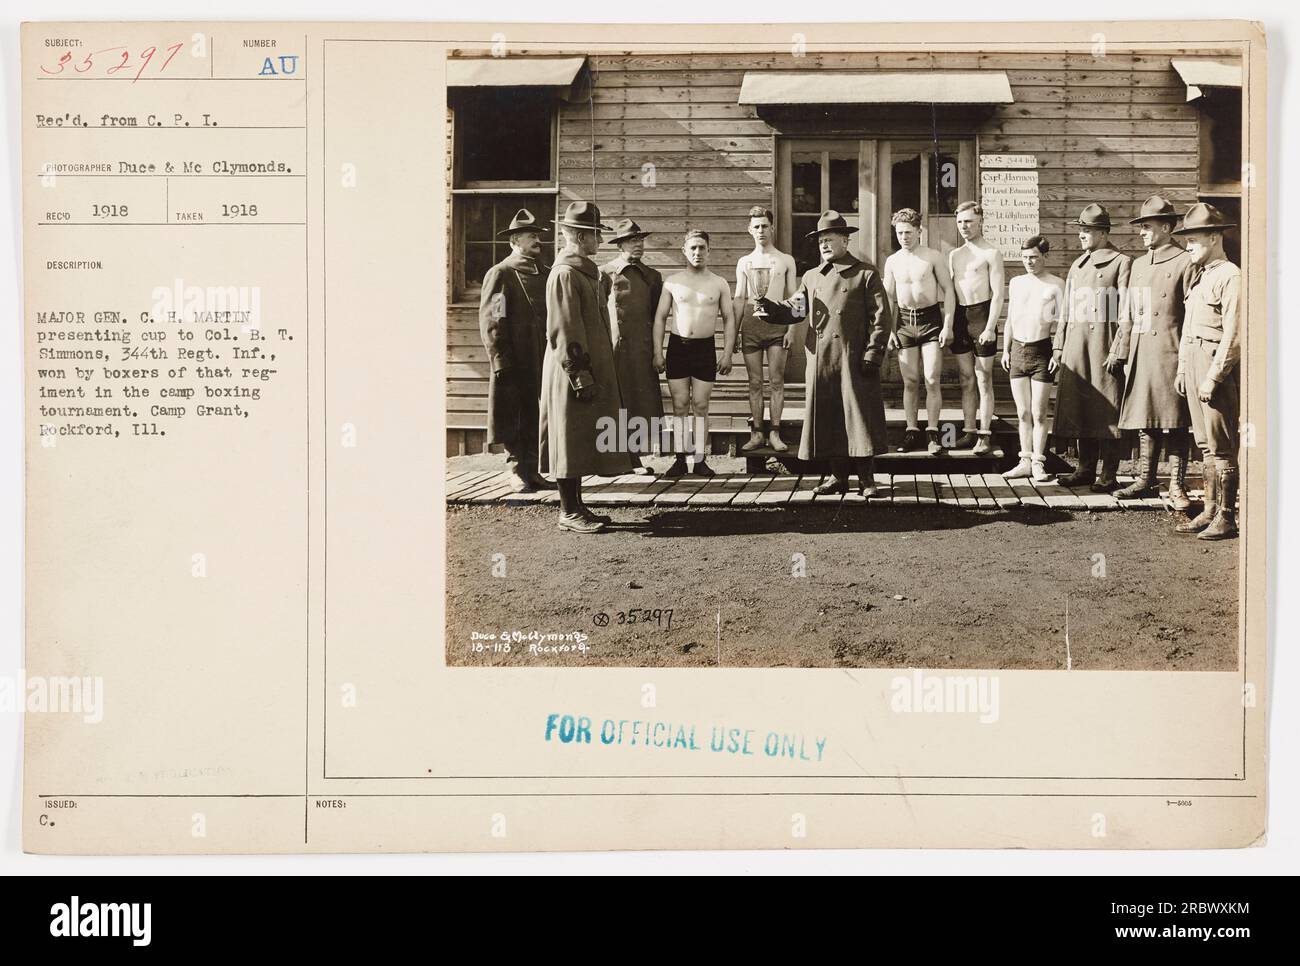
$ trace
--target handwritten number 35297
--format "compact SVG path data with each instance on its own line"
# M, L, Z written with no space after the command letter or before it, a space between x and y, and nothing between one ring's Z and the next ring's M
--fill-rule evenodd
M79 74L87 73L96 68L95 58L106 55L103 60L109 64L104 71L108 76L137 66L131 59L131 52L125 46L117 46L87 53L81 61L73 64L73 71ZM145 48L136 55L138 59L138 67L132 81L137 81L159 52L155 44ZM69 51L62 55L53 69L41 66L41 71L48 75L57 75L63 73L66 66L74 61L74 54ZM159 74L164 70L184 45L183 40L164 48L167 55L158 68Z

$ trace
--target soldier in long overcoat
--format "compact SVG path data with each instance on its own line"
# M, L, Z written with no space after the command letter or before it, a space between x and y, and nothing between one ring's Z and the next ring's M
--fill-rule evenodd
M857 471L860 492L874 490L872 456L887 449L884 408L879 372L893 324L889 303L876 267L848 253L849 235L856 230L835 210L823 211L815 232L823 264L805 273L794 297L779 303L762 297L758 301L774 324L794 325L806 318L811 319L805 346L810 357L806 372L806 408L799 453L802 460L830 458L832 477L817 488L817 493L847 492L849 473Z
M1162 440L1171 465L1170 500L1176 510L1185 510L1191 505L1185 491L1190 418L1186 399L1177 392L1175 386L1186 296L1194 274L1189 255L1181 246L1174 244L1172 234L1179 217L1172 203L1159 195L1148 198L1131 224L1137 225L1146 251L1132 262L1128 292L1108 365L1114 372L1126 371L1119 424L1120 430L1140 432L1140 465L1136 481L1116 494L1124 499L1155 495Z
M546 287L547 343L542 376L540 455L542 468L555 474L560 492L561 509L559 528L587 534L602 529L610 518L592 513L581 500L581 479L587 475L617 475L630 472L634 466L617 429L622 400L614 363L607 303L598 268L590 256L598 249L603 231L598 206L585 202L572 202L558 223L566 242L551 271Z
M639 454L649 453L653 436L652 427L658 426L664 415L659 374L654 365L653 331L655 312L663 286L662 274L643 262L646 233L632 219L622 219L614 224L614 235L609 241L620 248L620 255L600 268L608 286L611 329L615 367L629 424L636 418L644 426L646 445L633 453L633 461L640 466Z
M480 334L489 359L490 368L487 423L487 441L505 446L512 489L518 493L555 488L538 473L539 398L546 328L545 284L549 267L540 263L542 251L541 233L548 231L528 210L520 208L508 227L497 234L510 238L511 254L487 271L482 284L479 317Z
M1072 265L1067 277L1062 320L1053 339L1053 355L1060 369L1052 434L1077 441L1080 466L1073 472L1058 479L1067 486L1091 485L1094 490L1107 493L1119 487L1116 478L1120 456L1119 411L1123 393L1122 373L1118 376L1106 367L1129 283L1131 259L1114 248L1109 239L1111 224L1109 213L1100 204L1089 204L1076 221L1083 253ZM1099 455L1103 461L1100 478L1096 466Z

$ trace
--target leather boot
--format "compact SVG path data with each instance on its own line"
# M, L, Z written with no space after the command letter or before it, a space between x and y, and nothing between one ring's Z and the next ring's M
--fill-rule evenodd
M1156 495L1157 464L1159 456L1158 439L1153 432L1143 430L1140 434L1140 450L1138 474L1133 483L1115 493L1116 497L1122 499L1136 499Z
M1168 501L1175 511L1183 512L1190 508L1192 502L1186 492L1185 486L1189 444L1188 436L1185 430L1177 430L1167 435L1166 448L1171 470Z
M832 458L829 462L830 473L813 492L819 496L843 494L847 493L849 488L849 477L854 467L852 460L845 458Z
M1217 472L1213 461L1210 457L1204 456L1202 461L1204 482L1204 498L1203 509L1199 515L1177 526L1176 531L1182 533L1198 533L1208 527L1218 513L1218 483Z
M1221 540L1234 538L1239 534L1235 516L1235 508L1238 491L1238 467L1229 465L1216 466L1218 478L1218 509L1214 518L1206 528L1197 535L1200 540Z
M855 468L858 479L858 494L870 498L876 496L876 485L874 477L874 456L855 459Z
M1100 442L1102 468L1100 477L1091 487L1092 491L1107 493L1112 492L1118 488L1118 482L1116 476L1120 460L1122 440L1106 439Z
M1096 466L1099 450L1099 441L1095 439L1079 439L1076 441L1078 452L1078 466L1074 473L1058 475L1058 482L1068 487L1092 485L1096 478Z
M518 463L512 465L507 475L510 490L514 493L535 493L538 488L529 478L526 472Z
M559 529L577 533L588 534L600 532L606 528L604 524L598 521L590 519L578 513L560 513L557 524Z
M591 510L585 503L581 502L581 497L579 496L579 504L578 515L582 516L587 519L602 524L608 524L612 523L612 517L607 514L598 514Z
M847 493L849 488L848 476L844 476L830 475L824 481L812 490L814 494L820 496L834 495L838 494L841 495Z
M547 479L539 473L537 459L534 458L526 464L528 468L525 474L523 474L535 489L548 491L556 489L556 484ZM640 460L635 460L638 464Z

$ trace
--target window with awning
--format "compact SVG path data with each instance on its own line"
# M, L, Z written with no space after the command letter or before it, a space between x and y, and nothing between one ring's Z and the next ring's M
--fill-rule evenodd
M518 209L526 208L547 225L554 218L557 193L557 106L559 101L588 97L590 81L586 58L508 57L451 58L447 62L448 104L452 112L453 298L472 300L486 270L510 252L507 240L498 234Z
M1198 199L1213 204L1225 213L1229 221L1241 224L1243 141L1242 68L1240 59L1235 57L1172 58L1171 66L1186 86L1188 102L1194 104L1200 113L1199 138L1199 172ZM1240 229L1231 229L1225 235L1225 249L1230 260L1239 263Z

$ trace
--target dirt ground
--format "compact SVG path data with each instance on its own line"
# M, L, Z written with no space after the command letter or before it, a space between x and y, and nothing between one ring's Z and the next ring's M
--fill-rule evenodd
M486 506L447 508L449 665L749 667L915 667L957 669L1065 669L1072 669L1229 670L1237 668L1237 540L1211 544L1172 532L1171 518L1163 512L1072 512L1044 508L977 511L945 507L854 505L735 509L601 508L616 521L605 533L584 536L557 531L554 507ZM558 636L550 641L518 640L509 645L472 636L505 632Z

